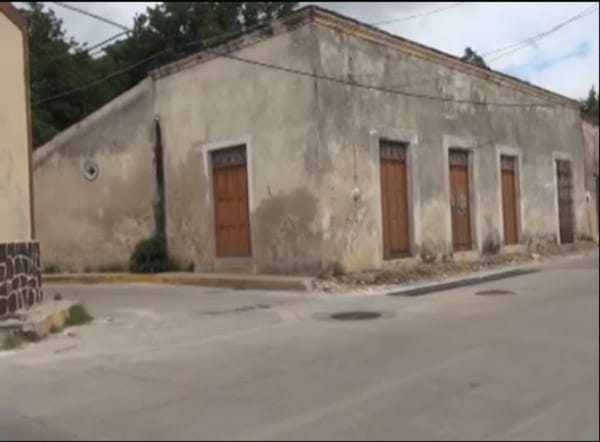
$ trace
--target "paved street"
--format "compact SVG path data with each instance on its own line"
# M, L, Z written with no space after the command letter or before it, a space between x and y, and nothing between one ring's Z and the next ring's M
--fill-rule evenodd
M57 292L83 300L97 320L90 325L74 329L76 336L59 335L17 351L0 353L0 439L279 439L352 439L587 440L599 438L598 256L555 263L537 273L417 297L299 294L151 285L46 286L47 297ZM380 311L383 317L367 321L333 321L328 314L356 310ZM507 290L514 293L477 295L476 291Z

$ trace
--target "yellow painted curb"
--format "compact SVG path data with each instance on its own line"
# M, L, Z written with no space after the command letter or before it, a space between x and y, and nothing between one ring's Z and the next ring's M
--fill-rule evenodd
M144 283L224 287L242 289L289 290L298 291L305 291L311 288L311 279L304 277L289 277L262 275L198 274L191 273L178 275L174 274L145 274L113 273L99 274L89 273L87 274L43 274L43 283L84 284L111 284Z
M62 283L85 284L112 283L157 283L161 282L159 275L153 274L43 274L43 282L48 283Z

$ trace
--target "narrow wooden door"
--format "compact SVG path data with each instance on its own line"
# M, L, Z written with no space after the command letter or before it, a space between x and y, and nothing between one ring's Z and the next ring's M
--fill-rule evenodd
M557 159L556 164L558 195L559 225L560 239L561 243L570 243L574 241L573 210L572 190L573 191L571 162Z
M390 259L408 256L410 252L408 204L407 170L406 153L407 146L402 143L396 143L382 140L380 144L380 165L383 233L383 249L384 259Z
M469 184L469 159L467 151L451 149L449 153L450 180L451 198L451 211L452 233L453 244L454 250L468 250L472 248L471 235L470 193Z
M516 185L516 162L514 157L506 156L501 156L501 176L502 198L503 221L504 227L504 243L508 245L518 243L517 208L516 204L517 200Z
M246 155L245 146L216 151L212 154L213 184L215 218L216 252L218 257L246 257L251 256L251 249L249 220Z

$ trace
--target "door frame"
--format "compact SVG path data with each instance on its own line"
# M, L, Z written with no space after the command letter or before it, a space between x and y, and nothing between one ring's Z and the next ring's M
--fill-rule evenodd
M421 230L420 221L421 205L418 181L418 165L417 156L418 138L417 131L404 128L379 127L369 131L369 143L375 159L375 192L377 208L375 215L378 228L378 254L381 265L401 261L409 260L418 255L418 246L421 240ZM408 218L409 228L409 256L401 258L384 259L383 240L383 219L381 193L381 169L380 140L386 140L406 144L407 191Z
M202 155L203 172L207 190L205 197L205 204L208 209L206 213L207 219L207 224L212 238L209 245L210 254L214 264L221 263L248 261L253 263L256 255L255 248L256 243L255 238L253 213L255 208L254 187L254 171L252 143L252 137L248 135L201 144L199 147ZM248 198L248 218L250 235L251 253L250 257L238 258L218 257L217 254L214 195L212 157L212 153L216 151L242 145L244 145L246 150L246 162Z
M575 174L573 157L570 153L557 151L553 151L551 168L553 176L554 190L554 203L555 211L556 233L556 242L559 246L562 244L560 232L560 217L558 197L559 195L558 187L557 164L557 160L570 162L571 166L571 172L572 186L571 190L572 212L572 217L573 241L576 242L577 221L576 217L575 194Z
M522 234L524 227L522 215L522 196L523 194L521 172L522 172L522 148L504 145L496 145L496 155L495 159L496 163L497 183L498 215L498 219L499 233L501 241L500 247L502 249L506 247L513 247L522 244ZM501 161L501 156L509 156L515 158L515 184L516 200L515 204L517 229L517 244L507 246L505 243L504 233L503 200Z
M474 252L481 253L481 241L480 202L479 203L480 194L479 187L475 184L479 182L479 153L476 140L472 138L463 137L451 135L444 135L442 144L443 166L443 182L447 207L446 214L446 237L451 250L455 253ZM469 193L471 232L471 250L454 251L452 231L450 170L449 157L449 150L456 149L468 152L468 171Z

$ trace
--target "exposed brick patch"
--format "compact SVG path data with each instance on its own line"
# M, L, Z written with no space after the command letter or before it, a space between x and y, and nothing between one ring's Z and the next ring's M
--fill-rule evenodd
M35 242L22 242L18 243L0 243L0 317L20 309L24 309L42 301L43 295L41 284L41 278L39 248L39 244Z

